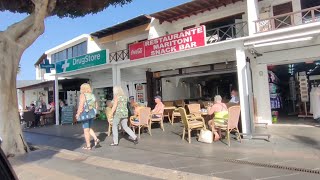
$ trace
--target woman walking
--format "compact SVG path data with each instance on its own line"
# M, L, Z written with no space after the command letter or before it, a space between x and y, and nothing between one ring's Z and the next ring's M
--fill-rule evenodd
M113 125L112 129L113 135L113 143L109 145L112 146L117 146L118 144L118 126L121 121L122 128L126 131L126 133L130 135L130 136L133 140L134 144L137 144L138 142L137 136L134 133L128 126L127 124L128 122L128 110L127 106L128 102L127 98L124 93L122 88L119 86L115 86L113 89L114 98L113 100L112 113L111 113L113 116Z
M80 97L78 110L76 115L76 119L79 119L79 117L84 110L85 112L85 109L97 109L97 104L95 96L92 93L92 91L90 85L86 83L85 83L80 86ZM83 121L82 127L83 127L86 145L86 146L81 149L90 150L91 150L90 135L94 138L95 146L96 147L100 142L100 141L95 134L95 133L92 128L93 122L94 119L88 119L90 120Z

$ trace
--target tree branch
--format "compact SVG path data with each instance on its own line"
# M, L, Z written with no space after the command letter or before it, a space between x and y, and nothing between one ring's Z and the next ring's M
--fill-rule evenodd
M33 24L35 17L35 16L36 15L32 14L30 15L21 21L10 26L8 28L6 31L7 34L15 41L25 33Z

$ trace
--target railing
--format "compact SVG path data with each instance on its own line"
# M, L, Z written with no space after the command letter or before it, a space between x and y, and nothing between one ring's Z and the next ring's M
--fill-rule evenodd
M228 40L237 38L247 36L247 22L240 22L234 24L223 26L217 28L211 29L206 31L206 38L207 44Z
M123 49L125 50L122 50L110 53L109 56L110 62L111 62L115 61L116 62L124 60L129 59L129 50L127 49Z
M320 6L315 6L317 7L314 7L295 12L288 13L259 20L255 21L256 25L256 32L264 32L278 29L288 27L290 27L313 22L320 22Z

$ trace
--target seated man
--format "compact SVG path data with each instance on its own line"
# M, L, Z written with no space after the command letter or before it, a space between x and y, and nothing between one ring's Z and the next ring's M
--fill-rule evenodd
M238 104L240 101L238 94L238 91L236 90L232 90L231 93L231 98L229 102L229 103L233 103Z
M153 116L152 114L152 118L159 118L162 116L159 114L163 114L164 110L164 106L165 107L161 100L162 99L161 96L155 96L155 99L154 97L156 105L154 109L152 110Z
M214 114L214 118L208 122L209 126L210 127L211 127L214 134L215 135L214 140L216 141L220 139L220 135L217 132L214 125L217 124L227 125L226 124L226 120L228 117L228 109L225 103L222 103L222 99L220 95L216 95L214 98L215 103L211 106L208 107L208 115L210 115Z

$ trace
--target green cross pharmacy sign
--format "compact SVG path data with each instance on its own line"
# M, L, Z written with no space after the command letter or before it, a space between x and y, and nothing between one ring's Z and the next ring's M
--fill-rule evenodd
M107 50L103 50L101 51L100 51L73 58L57 62L56 65L56 72L57 74L64 73L81 69L88 68L100 65L106 64L108 59L107 52Z

